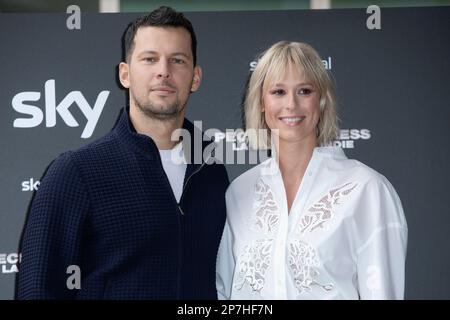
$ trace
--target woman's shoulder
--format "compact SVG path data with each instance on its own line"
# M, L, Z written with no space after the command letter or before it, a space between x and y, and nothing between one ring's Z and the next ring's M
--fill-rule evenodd
M322 163L321 171L321 181L329 181L334 179L336 185L347 185L351 186L355 206L365 210L357 210L354 212L359 212L358 216L366 224L369 222L379 225L397 225L406 227L406 223L400 198L394 187L386 176L369 166L358 160L348 158L344 156L338 157L326 157Z
M261 175L263 169L268 167L270 163L271 159L267 159L267 160L263 162L244 172L237 177L233 180L228 188L227 193L229 194L233 193L237 193L241 194L247 192L253 192L254 187L258 180Z
M317 152L322 154L324 167L328 174L334 173L342 176L346 179L352 178L362 183L378 182L379 183L389 183L386 177L375 169L358 160L347 158L342 149L338 148L331 148L318 148Z
M330 159L326 166L325 165L328 176L332 176L333 170L337 177L342 177L342 181L351 181L355 183L362 192L361 196L371 197L375 197L378 199L390 199L397 203L401 203L396 190L386 176L368 165L356 159L349 159L345 156L338 159Z

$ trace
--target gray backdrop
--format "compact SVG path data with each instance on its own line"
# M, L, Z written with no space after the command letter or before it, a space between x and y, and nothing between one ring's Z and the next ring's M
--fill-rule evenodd
M214 128L222 130L240 128L240 103L248 73L257 53L279 40L307 41L318 50L336 80L342 132L340 141L349 157L358 159L385 175L394 185L402 200L409 228L409 238L406 271L406 299L450 299L450 252L447 239L450 225L450 212L446 203L450 156L448 139L450 114L449 96L450 86L450 7L432 8L381 9L381 30L369 30L366 26L367 15L364 9L312 11L240 12L188 13L198 35L198 60L204 71L203 83L199 91L191 96L188 108L188 119L203 120L203 130ZM125 92L117 86L116 68L121 59L121 35L128 22L140 14L81 14L81 30L69 30L66 25L67 14L0 14L0 33L2 73L0 80L0 299L12 299L19 238L33 190L50 161L63 151L77 148L103 135L111 129L121 107L126 103ZM101 91L110 91L91 137L80 138L88 120L76 103L82 104L83 97L92 109ZM250 166L233 164L227 166L230 178L234 178ZM70 113L79 126L70 123L70 115L65 114L62 105L55 114L55 109L62 101L66 101ZM17 119L29 119L21 122L33 127L23 128ZM75 95L78 102L69 105Z

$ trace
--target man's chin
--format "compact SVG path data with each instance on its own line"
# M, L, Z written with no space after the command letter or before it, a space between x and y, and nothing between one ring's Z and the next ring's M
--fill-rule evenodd
M144 108L140 110L148 117L154 119L166 121L178 119L181 115L181 111L179 110L154 110L150 108Z
M183 112L184 108L179 105L178 103L174 104L156 104L158 103L150 104L146 104L148 105L136 103L136 105L141 112L141 113L150 118L165 121L175 120L182 116L183 116Z
M153 113L149 114L146 114L151 118L163 121L169 121L178 119L181 116L180 113L169 114L161 113Z

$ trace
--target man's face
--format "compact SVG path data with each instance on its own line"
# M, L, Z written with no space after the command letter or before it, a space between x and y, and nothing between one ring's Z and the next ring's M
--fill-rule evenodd
M144 115L161 120L166 120L184 117L184 108L190 94L199 88L201 79L201 68L193 66L193 58L191 48L191 40L189 32L183 28L167 27L140 27L136 33L134 40L134 49L127 64L121 63L119 67L119 75L121 83L125 88L129 88L130 100L130 108L138 108Z

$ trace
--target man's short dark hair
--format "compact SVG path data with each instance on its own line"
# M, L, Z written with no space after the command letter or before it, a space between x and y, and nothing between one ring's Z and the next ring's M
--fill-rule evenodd
M195 33L191 22L185 17L183 13L178 12L167 6L161 6L148 14L138 18L129 24L124 35L123 41L124 51L124 56L126 61L129 62L135 46L134 39L138 29L142 27L152 26L155 27L178 27L185 28L190 33L191 39L191 48L193 56L193 62L195 67L197 61L196 52L197 42Z

